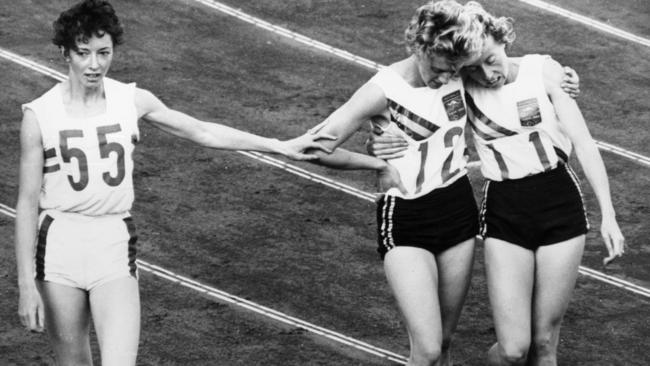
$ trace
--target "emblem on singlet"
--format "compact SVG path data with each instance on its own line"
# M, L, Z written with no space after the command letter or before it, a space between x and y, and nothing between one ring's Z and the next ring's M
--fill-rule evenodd
M521 126L526 127L531 127L536 125L542 122L540 108L536 98L532 98L521 101L518 101L517 104L518 113L521 125Z
M442 99L449 121L455 121L460 119L465 116L466 112L464 103L459 89L453 92L444 96Z

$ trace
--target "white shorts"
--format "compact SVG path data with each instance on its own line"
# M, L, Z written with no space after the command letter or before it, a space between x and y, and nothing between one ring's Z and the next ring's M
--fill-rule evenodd
M56 283L87 290L122 277L132 276L137 279L136 252L136 236L135 227L129 214L98 216L89 216L73 213L66 213L47 209L40 214L38 240L36 251L36 279Z

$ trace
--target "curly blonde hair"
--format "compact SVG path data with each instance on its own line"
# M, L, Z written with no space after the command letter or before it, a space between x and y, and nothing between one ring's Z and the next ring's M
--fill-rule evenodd
M466 7L453 0L444 0L442 1L433 1L418 8L416 12L405 31L405 38L407 50L410 54L421 52L430 57L436 56L445 58L453 62L468 58L481 51L483 43L483 26L475 20L471 12L467 12Z
M496 42L504 44L510 48L516 37L514 29L514 19L507 17L496 17L486 11L482 6L482 5L474 1L470 1L465 6L465 10L468 15L472 17L474 21L480 23L483 28L483 37L492 36Z

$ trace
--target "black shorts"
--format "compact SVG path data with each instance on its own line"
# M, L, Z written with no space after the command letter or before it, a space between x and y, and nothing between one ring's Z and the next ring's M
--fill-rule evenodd
M478 235L478 209L468 177L464 176L449 186L434 190L426 195L410 200L392 196L385 196L377 202L378 242L378 251L382 259L388 251L397 246L407 246L423 248L431 252L435 255L453 246Z
M519 179L500 181L487 181L484 186L483 199L480 216L482 237L500 239L534 251L538 247L564 241L586 233L589 227L578 179L568 165L560 164L556 169Z

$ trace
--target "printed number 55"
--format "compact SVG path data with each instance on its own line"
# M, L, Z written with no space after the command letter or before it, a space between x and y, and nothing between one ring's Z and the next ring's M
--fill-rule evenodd
M76 191L80 191L86 188L89 182L88 161L86 155L82 149L68 146L69 139L83 138L83 130L64 130L60 132L60 147L62 159L65 163L70 163L72 158L76 159L80 174L79 178L76 182L73 176L69 175L68 180L72 188ZM107 141L107 134L120 132L121 128L119 124L97 127L97 133L99 144L100 156L102 159L109 158L112 151L117 154L117 172L115 176L111 176L110 172L104 172L102 177L106 184L110 186L118 186L123 180L125 176L125 152L124 148L120 143Z

